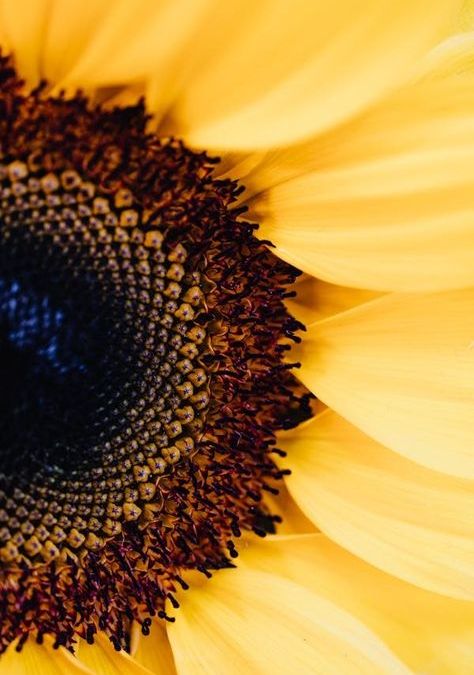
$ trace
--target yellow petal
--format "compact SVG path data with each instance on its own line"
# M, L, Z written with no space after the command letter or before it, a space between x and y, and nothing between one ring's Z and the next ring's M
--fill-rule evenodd
M61 84L80 59L87 48L110 19L110 15L119 4L116 0L81 0L81 3L69 2L59 2L49 3L46 28L41 47L40 62L41 76L48 79L52 83ZM28 10L32 3L27 0ZM17 5L16 0L12 0L12 4Z
M349 614L340 610L336 604L321 597L306 587L280 576L244 568L236 570L225 570L215 573L211 580L179 596L181 607L177 612L176 622L167 627L179 675L206 675L222 673L226 675L241 675L246 672L255 675L287 675L291 673L310 673L329 675L408 673L408 671L373 634Z
M9 48L13 50L17 66L22 77L30 84L36 84L41 76L41 54L44 41L47 30L49 11L51 4L48 0L36 0L32 2L28 0L3 0L0 4L0 24L2 28L1 32L5 35Z
M141 665L128 654L123 651L117 652L112 645L109 640L102 632L95 636L94 644L90 645L82 639L77 650L77 657L83 663L96 675L153 675L153 671Z
M214 0L136 0L132 6L128 0L113 0L107 7L107 12L102 21L90 25L89 34L72 69L65 74L65 83L93 86L117 85L142 79L152 73L157 77L166 73L170 79L178 74L173 72L173 60L180 54L186 51L186 46L190 37L208 17ZM74 15L71 20L66 22L66 32L73 32L75 28ZM189 50L185 57L190 60Z
M452 81L460 81L459 76L472 76L474 73L474 32L470 32L457 34L448 38L432 49L420 63L415 75L416 78L425 83L430 80L443 80L450 77Z
M420 589L381 572L342 549L322 535L307 535L298 537L271 537L253 544L241 556L241 563L263 571L284 575L300 583L304 583L319 595L337 604L356 617L377 634L415 673L430 675L466 675L471 672L474 659L474 604L451 599ZM346 673L342 668L341 675Z
M434 42L458 3L398 0L337 0L331 3L281 0L263 0L257 4L250 0L236 0L216 9L210 22L189 47L194 59L183 82L182 92L173 111L175 133L184 134L193 145L217 148L262 148L294 142L335 125L355 114L405 77L409 65Z
M474 483L426 469L390 451L361 432L329 409L300 427L280 435L280 446L289 453L283 462L293 472L287 478L287 485L300 506L319 528L340 545L372 564L398 577L427 589L462 599L474 599Z
M460 13L456 17L454 21L453 28L453 32L464 31L469 31L473 30L474 26L474 4L473 0L464 0Z
M153 620L149 636L143 635L139 625L135 623L132 628L131 645L131 655L134 660L141 665L147 668L155 675L177 675L170 644L167 635L164 620Z
M307 275L303 276L297 279L292 289L296 292L296 296L287 300L286 304L289 311L295 318L306 325L341 312L378 297L379 293L369 290L357 289L333 285Z
M267 493L264 498L265 503L272 514L280 516L282 520L277 526L277 529L280 534L299 534L315 532L316 529L314 525L303 512L288 491L286 485L281 481L277 481L274 486L280 491L278 495ZM282 465L286 464L283 459Z
M342 416L387 447L427 467L461 477L472 478L474 474L474 429L473 420L474 398L474 289L433 294L390 294L310 326L303 342L294 348L290 358L302 362L302 367L296 373L306 386Z
M68 82L68 76L84 55L88 48L111 20L111 12L120 11L121 0L84 0L80 3L62 2L52 2L48 0L39 0L33 3L29 0L2 0L0 4L1 31L0 36L2 48L6 46L13 52L20 75L26 79L30 86L36 85L40 79L45 78L52 85L58 85L57 89ZM74 87L86 85L89 83L75 80Z
M250 216L261 224L260 235L276 244L278 254L304 271L335 284L381 290L413 291L458 288L474 284L474 79L472 72L459 76L460 61L474 61L474 39L470 37L446 46L426 61L435 70L399 92L359 119L330 134L299 147L268 155L248 176Z
M15 649L15 643L11 644L7 650L0 658L0 675L93 675L93 671L82 664L67 650L62 647L53 649L54 640L46 634L42 645L38 645L32 637L28 640L19 653Z

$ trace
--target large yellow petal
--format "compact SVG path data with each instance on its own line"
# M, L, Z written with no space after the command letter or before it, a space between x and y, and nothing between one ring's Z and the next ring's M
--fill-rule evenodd
M281 0L263 0L257 4L250 0L238 0L217 8L208 24L189 47L194 57L183 80L182 91L172 112L176 133L183 133L194 145L217 148L261 148L293 142L337 124L358 112L404 78L409 65L434 42L441 28L457 6L457 2L392 0L337 0L331 3Z
M201 587L193 586L190 591L178 595L182 607L177 611L176 622L167 626L178 672L182 675L206 675L221 673L236 675L247 673L254 675L287 675L291 673L311 673L325 675L333 675L408 673L408 671L380 641L356 619L333 603L311 591L308 587L279 576L242 567L236 570L223 570L216 573L210 581L204 581Z
M260 235L275 244L279 255L308 273L336 284L381 290L441 290L468 286L474 283L474 80L472 71L459 74L460 61L474 61L474 38L465 37L450 42L425 62L435 71L399 92L361 118L328 135L296 148L267 155L244 180L249 186L250 216L261 224Z
M15 649L15 644L11 644L7 650L0 658L0 675L95 675L95 673L77 660L70 652L63 647L53 649L54 640L49 636L45 635L41 646L32 638L28 640L19 653Z
M155 675L177 675L171 648L167 635L164 620L157 619L152 622L150 635L144 636L139 625L135 623L132 628L131 645L131 655L133 659L141 665L147 668Z
M102 632L95 636L95 642L91 645L82 640L78 646L77 653L77 658L89 668L96 675L153 675L153 671L141 665L123 650L117 652L112 645L109 640Z
M427 467L461 477L472 478L474 474L474 428L473 421L474 399L474 289L433 294L389 294L336 316L311 325L302 343L294 348L290 358L302 362L301 369L294 372L325 403L355 425L387 447Z
M416 673L430 675L466 675L471 672L474 661L474 603L451 599L420 589L381 572L342 549L322 535L307 535L299 537L271 537L250 545L241 557L241 564L270 573L281 574L306 585L319 595L337 604L356 617L372 630Z
M361 432L332 411L328 410L298 428L280 435L280 445L289 453L283 462L293 471L286 481L291 493L308 516L332 539L361 558L392 574L429 590L464 599L474 600L474 482L448 476L417 465L385 448Z

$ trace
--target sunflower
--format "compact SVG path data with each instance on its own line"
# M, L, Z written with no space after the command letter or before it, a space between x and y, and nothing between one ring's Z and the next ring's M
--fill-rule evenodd
M0 6L0 359L2 369L0 495L0 674L82 673L147 675L273 673L469 673L474 661L473 505L474 243L472 172L474 164L474 39L471 4L447 0L260 0L151 0L4 2Z

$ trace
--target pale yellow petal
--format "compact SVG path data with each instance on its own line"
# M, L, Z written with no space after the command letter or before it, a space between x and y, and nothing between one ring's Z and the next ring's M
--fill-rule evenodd
M139 625L135 623L132 628L131 643L131 655L134 660L141 665L147 668L155 675L177 675L171 648L167 635L164 620L155 619L152 623L149 636L144 636Z
M474 600L474 482L441 474L411 462L374 441L329 409L296 429L280 434L279 446L289 453L283 464L291 468L291 474L285 479L290 491L303 510L323 532L351 552L387 572L427 589L454 597Z
M193 54L177 103L171 112L176 133L184 134L193 145L217 148L262 148L290 143L336 125L355 114L406 77L409 66L436 41L456 7L456 2L392 0L338 0L330 3L280 0L224 2L225 10L219 7L212 19L189 48Z
M292 316L306 325L341 312L378 297L380 293L368 290L351 288L334 285L308 275L302 275L295 283L291 290L295 292L296 296L286 300L286 305Z
M77 658L89 668L96 675L153 675L153 671L141 665L128 654L124 651L116 651L109 640L102 632L95 636L95 642L90 645L82 639L78 646L77 653Z
M269 154L244 180L249 187L248 198L251 218L260 223L259 235L275 244L279 255L304 271L335 284L381 290L413 291L458 288L472 285L474 281L474 80L472 73L459 74L461 60L465 70L474 57L474 38L465 39L459 45L445 47L426 61L432 69L431 76L425 76L398 92L367 114L333 133L296 148Z
M46 635L42 645L38 645L33 637L25 643L20 653L15 650L16 643L11 644L7 650L0 658L0 675L96 675L93 671L77 660L70 652L63 647L57 649L53 648L54 641L51 637Z
M377 634L414 672L420 675L466 675L471 672L474 661L474 603L450 599L415 587L380 571L347 552L322 535L307 535L299 537L271 537L252 544L241 556L241 564L270 573L282 574L299 583L303 583L319 595L337 604L356 617Z
M356 619L338 607L334 602L326 600L306 587L280 576L244 568L236 570L223 570L215 573L210 581L204 581L201 587L193 586L190 591L178 594L182 606L176 613L176 622L167 627L179 675L206 675L222 673L226 675L241 675L246 672L255 675L287 675L291 673L311 673L325 675L336 675L405 673L409 672L380 641Z
M290 359L302 362L302 367L295 372L306 385L331 408L384 445L414 461L433 469L466 478L474 478L474 289L430 294L389 294L336 316L310 326L301 345L296 345Z

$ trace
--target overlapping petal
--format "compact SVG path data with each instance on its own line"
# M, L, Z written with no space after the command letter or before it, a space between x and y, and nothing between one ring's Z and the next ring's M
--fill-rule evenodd
M0 675L96 675L93 671L79 661L67 650L63 646L55 650L53 646L54 640L46 634L41 645L37 644L33 637L29 639L20 652L16 652L15 643L11 644L7 650L0 658Z
M322 675L395 673L408 674L408 670L383 644L379 639L358 620L339 607L337 603L313 592L308 585L289 580L281 575L262 572L249 567L243 567L238 570L225 570L215 573L212 579L179 596L181 604L177 621L167 627L179 675L197 675L215 673L238 675L248 672L257 675L286 675L290 673L313 673Z
M282 534L293 534L314 533L317 529L313 522L308 518L291 495L283 481L277 481L274 487L280 492L276 495L269 492L265 497L265 503L272 514L280 517L281 521L277 523L278 532Z
M136 662L152 671L154 675L177 675L174 659L169 641L167 636L165 622L161 619L155 619L152 623L150 634L146 636L142 633L141 628L138 624L134 624L132 628L131 643L131 656Z
M474 404L474 313L474 289L427 294L389 294L310 326L304 340L293 351L292 358L303 363L297 375L325 403L377 441L412 460L433 469L466 478L474 477L474 427L472 423Z
M339 286L328 283L309 275L303 275L295 281L293 289L295 296L286 300L287 308L294 317L305 325L308 325L379 297L382 294L375 291Z
M198 47L207 42L207 58L197 62L173 111L175 132L183 134L195 145L214 148L261 148L286 144L330 128L358 112L406 77L408 68L440 35L440 28L457 3L365 0L361 2L342 0L333 3L277 0L254 3L249 0L226 9L224 18L217 17L197 42Z
M300 506L327 535L353 553L383 570L427 589L463 599L474 599L474 482L444 475L422 467L392 452L361 432L332 411L327 410L300 427L280 435L280 444L288 453L288 457L282 460L282 465L291 467L292 474L286 478L288 487Z
M472 603L448 598L423 590L380 571L347 552L322 535L307 535L298 537L272 537L251 545L242 554L240 563L254 570L283 575L307 587L320 596L334 602L357 618L381 638L414 673L436 675L463 675L471 672L474 655L474 607Z
M244 179L250 187L249 202L252 217L261 225L261 237L272 240L280 255L308 273L335 284L380 290L414 291L459 288L474 284L474 250L471 243L474 233L474 80L472 66L474 47L472 36L449 41L426 61L423 74L415 82L399 91L367 114L330 134L315 139L308 144L267 155Z
M95 636L93 644L89 644L84 641L80 641L77 648L77 657L76 662L84 664L96 675L154 675L154 672L141 665L128 654L124 650L116 651L107 637L103 633L99 633Z
M128 0L94 3L102 7L104 12L102 20L97 23L89 22L89 39L84 40L69 68L63 68L61 83L70 86L107 87L147 81L152 77L159 81L163 80L159 98L154 100L148 97L148 107L162 109L173 95L176 85L179 80L176 61L190 62L190 50L192 37L208 23L215 4L214 0L140 0L135 1L132 13ZM68 32L74 32L74 19L67 23ZM57 60L51 52L50 64L57 67Z

